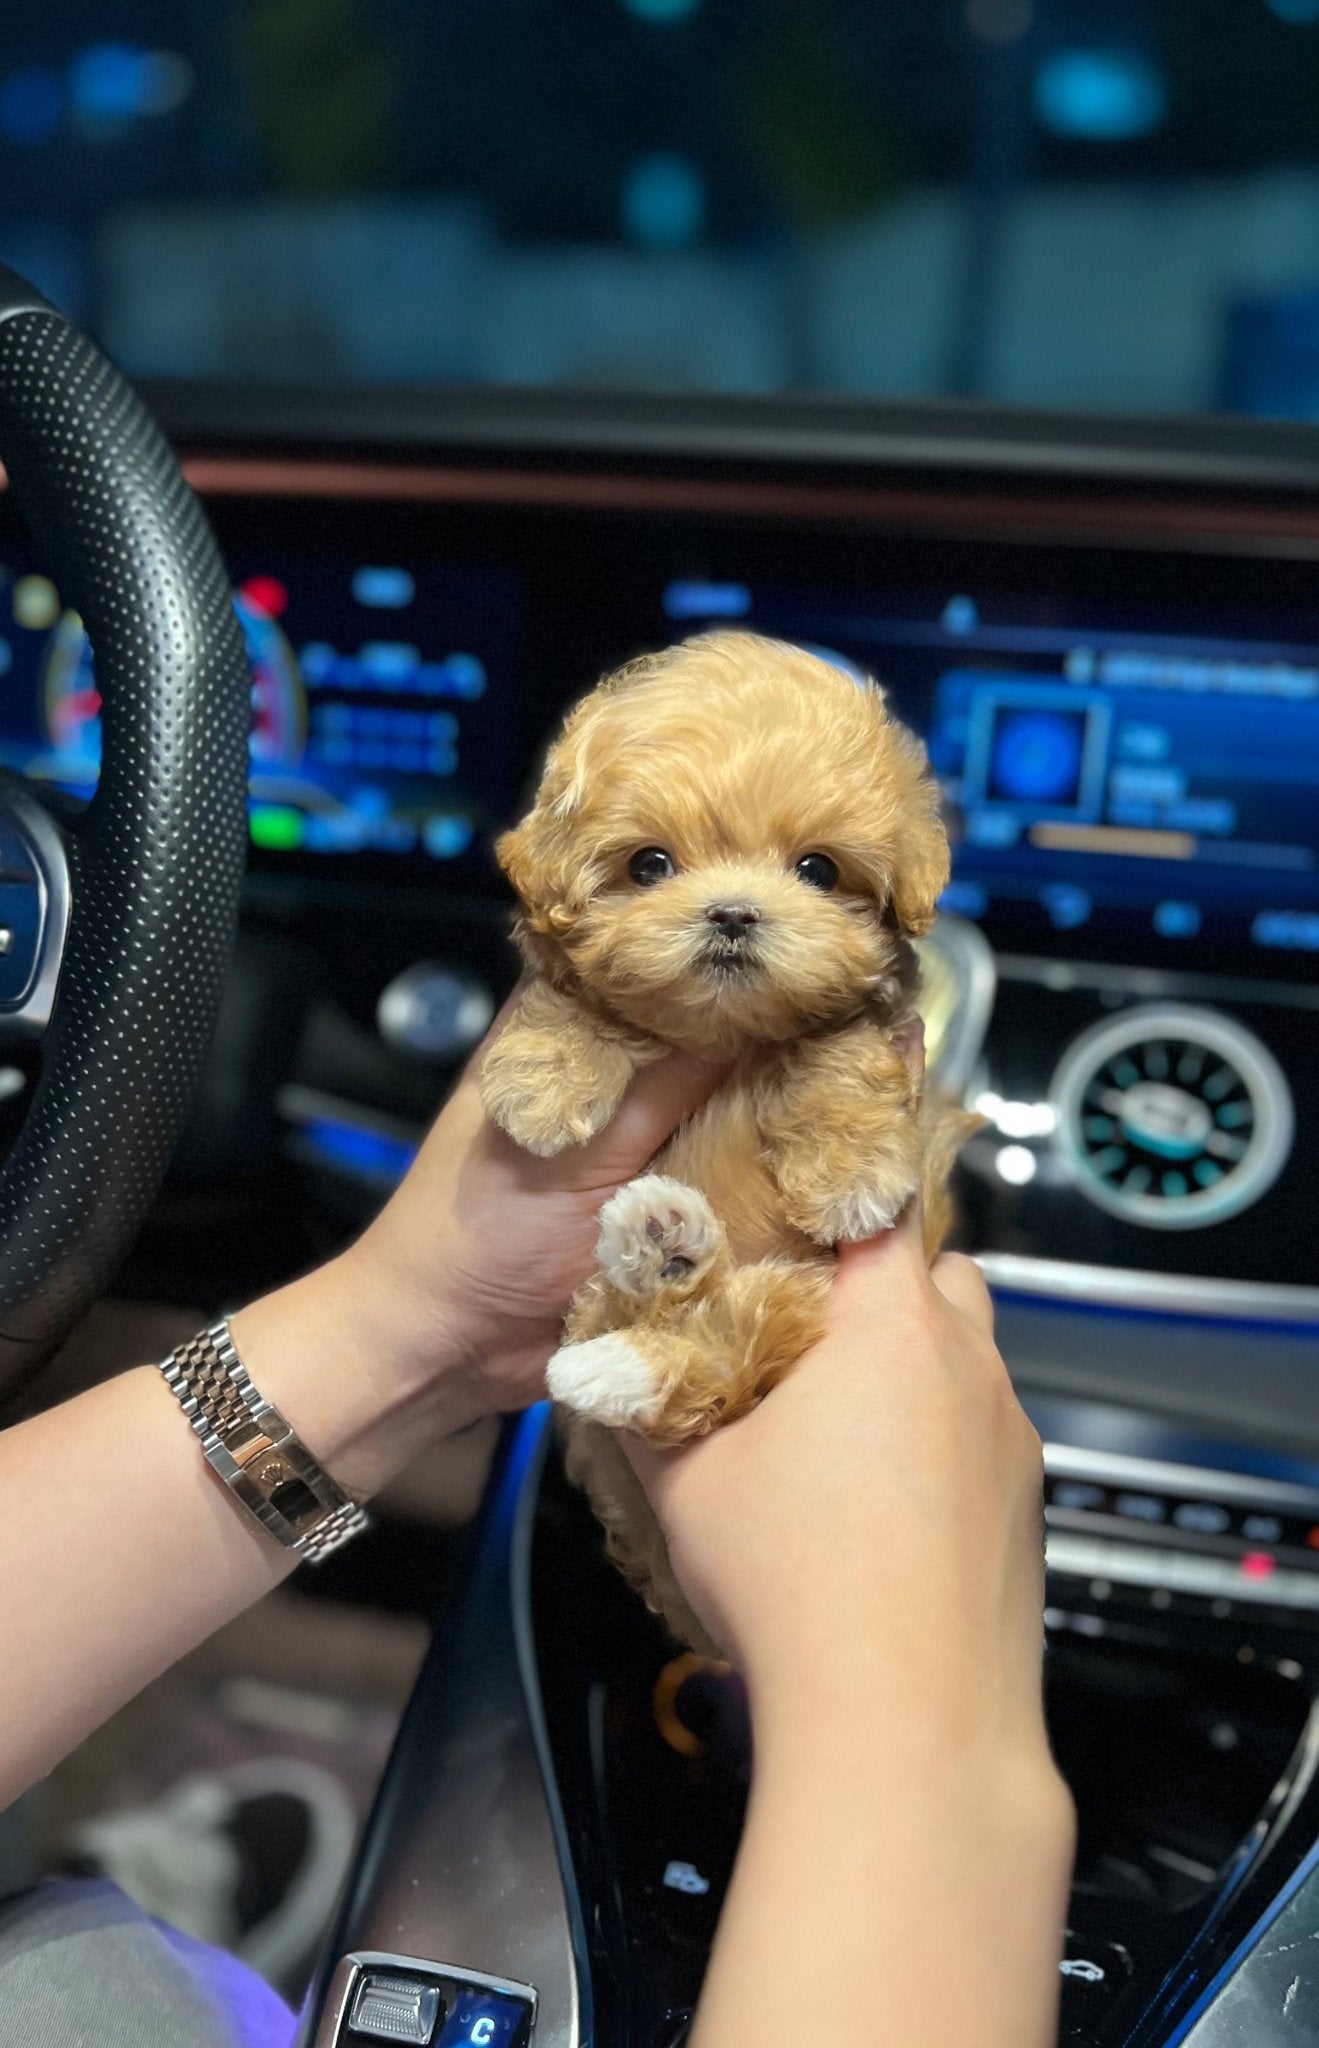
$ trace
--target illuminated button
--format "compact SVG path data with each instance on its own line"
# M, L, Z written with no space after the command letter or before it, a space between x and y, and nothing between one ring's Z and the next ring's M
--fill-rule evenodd
M1075 1481L1060 1481L1055 1483L1052 1494L1052 1505L1070 1511L1095 1512L1102 1510L1105 1500L1104 1490L1096 1485Z
M249 825L251 840L257 847L282 851L293 850L302 844L306 834L306 820L303 813L291 806L255 805L250 810Z
M1212 1535L1222 1534L1229 1527L1230 1517L1227 1510L1215 1503L1189 1502L1180 1504L1174 1511L1173 1521L1180 1528L1197 1533Z
M1315 1550L1319 1550L1319 1525L1311 1527L1307 1535L1306 1540L1307 1546Z
M1167 1509L1164 1501L1153 1495L1130 1492L1117 1494L1115 1502L1116 1513L1120 1516L1149 1523L1160 1523L1166 1519Z
M1066 1953L1059 1965L1062 1987L1058 2042L1090 2042L1093 2038L1109 2006L1132 1978L1132 1963L1128 1951L1120 1945L1067 1931Z
M357 1988L349 2023L351 2032L387 2042L413 2044L413 2048L428 2048L444 2012L438 1988L414 1978L373 1971L364 1974Z
M355 571L352 578L352 594L360 605L377 608L399 608L409 605L415 596L415 583L412 574L403 567L364 565Z
M274 620L282 616L288 606L288 590L282 581L272 575L254 575L246 580L241 587L241 595L256 612L265 618Z
M1283 1535L1283 1523L1278 1516L1257 1513L1248 1515L1243 1519L1241 1533L1249 1541L1263 1543L1278 1543Z
M428 854L439 860L454 858L464 852L471 843L473 835L471 823L465 818L452 814L435 814L428 819L423 829L423 843Z
M474 1985L461 1989L436 2048L523 2048L529 2037L530 2005L522 1998L493 1992Z
M19 577L13 585L11 597L13 616L16 624L28 630L39 631L51 627L59 616L60 602L55 585L46 577L34 574Z
M1193 903L1175 900L1166 900L1156 905L1152 917L1153 928L1161 936L1171 938L1187 938L1196 936L1200 930L1202 915L1199 906Z
M1244 1577L1256 1580L1271 1577L1276 1569L1276 1563L1273 1557L1267 1553L1257 1552L1247 1552L1240 1560L1240 1571Z

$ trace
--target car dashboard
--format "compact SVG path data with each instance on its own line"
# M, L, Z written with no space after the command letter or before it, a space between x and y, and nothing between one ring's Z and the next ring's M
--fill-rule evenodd
M429 1117L514 980L509 901L490 843L523 802L557 718L604 669L685 634L733 624L802 643L849 673L877 675L896 713L923 734L943 788L955 863L925 957L928 1038L936 1077L986 1119L959 1168L959 1235L995 1288L1001 1346L1047 1447L1051 1728L1081 1813L1081 1842L1063 1987L1063 2040L1211 2043L1215 2010L1267 1962L1267 1928L1304 1906L1319 1827L1319 1264L1314 1253L1319 1036L1319 436L1235 425L1130 430L967 412L545 396L241 394L180 387L154 393L225 547L254 670L250 876L230 996L195 1123L127 1284L215 1295L268 1282L356 1229L406 1167ZM478 1926L479 1895L462 1902L466 1965L492 1982L536 1981L518 1955L542 1955L536 2046L602 2039L666 2048L683 2035L739 1831L748 1755L737 1700L676 1654L600 1566L595 1627L563 1595L563 1557L592 1542L581 1508L551 1469L535 1520L486 1528L486 1569L514 1573L536 1651L527 1743L560 1784L555 1843L575 1986L555 2002L553 1959ZM85 635L13 525L0 530L0 759L83 801L96 785L99 699ZM384 1941L418 1875L375 1857L348 1900L334 1954L429 1956L424 1927ZM424 1780L413 1712L375 1826L402 1802L445 1832L454 1791ZM422 1679L447 1727L461 1728L464 1697L451 1660ZM321 2041L356 2039L327 1975ZM523 1432L503 1471L540 1468ZM17 1114L27 1080L20 1065L0 1112ZM420 1884L430 1914L444 1916L443 1886Z

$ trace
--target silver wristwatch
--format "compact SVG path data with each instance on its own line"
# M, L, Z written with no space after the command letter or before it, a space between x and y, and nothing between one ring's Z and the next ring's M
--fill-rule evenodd
M370 1526L366 1514L323 1470L280 1413L254 1387L234 1347L227 1322L222 1319L173 1351L159 1367L201 1442L202 1453L235 1497L280 1543L317 1563Z

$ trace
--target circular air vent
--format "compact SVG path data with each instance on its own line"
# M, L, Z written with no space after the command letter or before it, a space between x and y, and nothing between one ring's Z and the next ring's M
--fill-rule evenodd
M1081 1190L1097 1205L1129 1222L1156 1228L1191 1228L1221 1221L1252 1203L1273 1183L1285 1163L1292 1142L1293 1112L1286 1080L1274 1057L1250 1032L1227 1016L1195 1007L1169 1004L1133 1007L1085 1032L1066 1049L1051 1088L1059 1144L1072 1166Z

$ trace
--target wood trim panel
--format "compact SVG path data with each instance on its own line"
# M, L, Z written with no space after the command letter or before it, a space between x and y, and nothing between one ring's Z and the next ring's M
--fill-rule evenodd
M1071 541L1091 545L1149 547L1319 557L1319 506L1271 505L1213 495L1203 500L1095 490L1073 494L782 481L752 478L662 477L596 472L400 464L366 460L218 456L199 452L185 457L184 470L202 496L265 496L537 507L834 523L1036 541Z

